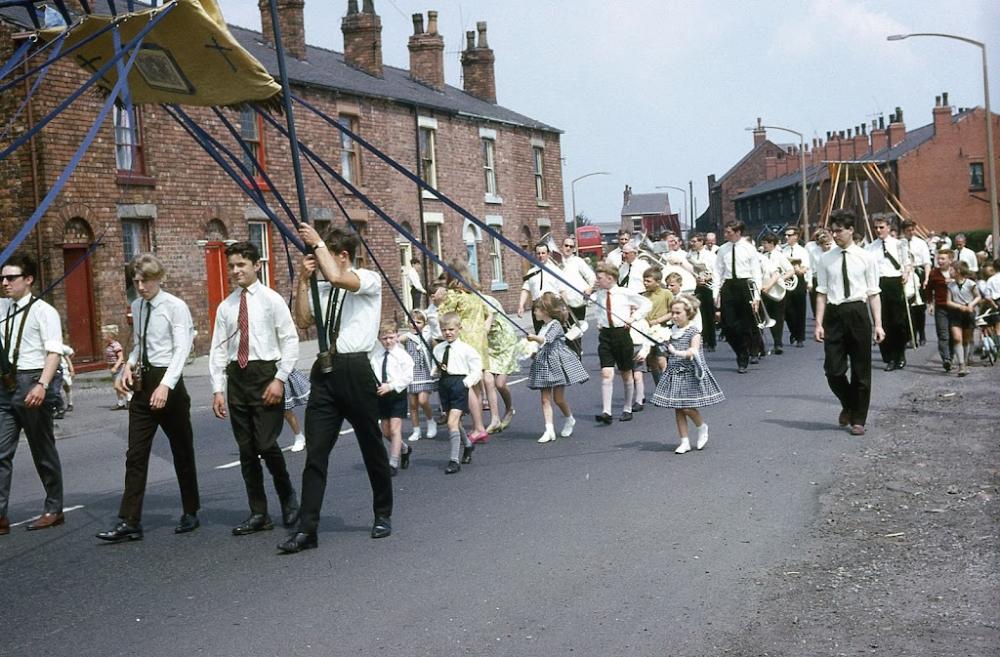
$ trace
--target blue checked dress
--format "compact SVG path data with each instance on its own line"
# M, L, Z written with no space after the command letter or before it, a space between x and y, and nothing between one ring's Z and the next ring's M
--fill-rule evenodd
M431 376L432 364L427 350L418 335L410 333L404 343L406 351L411 357L414 363L412 383L407 388L408 394L416 394L420 392L432 392L437 390L437 380ZM429 343L429 337L425 336Z
M539 389L583 383L589 380L589 375L576 355L566 344L563 327L557 320L552 320L541 329L540 335L545 338L545 344L540 346L530 368L528 386L532 389Z
M715 378L707 367L703 350L700 349L694 360L672 355L668 355L668 363L666 371L660 379L652 398L653 405L669 408L699 408L724 401L725 397ZM684 351L689 349L694 335L699 331L692 325L673 330L671 343L677 351Z
M308 401L311 390L311 385L308 377L297 369L293 369L290 373L285 385L284 400L284 410L292 410L294 407L306 405Z

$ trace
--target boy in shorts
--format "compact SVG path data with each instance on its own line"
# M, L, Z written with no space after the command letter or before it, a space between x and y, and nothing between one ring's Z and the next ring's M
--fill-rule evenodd
M440 317L439 323L443 341L434 348L435 371L440 375L438 389L442 408L446 415L450 441L450 458L444 474L453 474L460 471L459 454L461 445L461 464L469 464L474 447L461 425L462 415L469 412L468 390L480 382L483 366L481 357L477 351L458 337L461 330L461 320L456 312L448 312Z

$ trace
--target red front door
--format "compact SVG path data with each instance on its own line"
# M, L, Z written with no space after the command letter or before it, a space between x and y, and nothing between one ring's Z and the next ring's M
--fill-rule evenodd
M205 248L209 317L209 333L210 339L214 328L217 308L229 293L230 289L226 266L225 247L224 242L209 242Z
M96 347L96 334L94 304L91 282L91 270L89 258L86 258L87 246L67 246L63 246L64 271L68 271L83 258L83 262L64 279L64 287L66 295L67 325L67 342L75 351L74 362L94 361L97 354Z

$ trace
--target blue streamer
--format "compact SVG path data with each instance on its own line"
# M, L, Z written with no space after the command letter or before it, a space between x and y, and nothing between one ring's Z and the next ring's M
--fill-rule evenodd
M113 23L109 23L91 35L83 39L78 43L58 55L47 60L8 82L0 86L0 93L6 91L27 78L50 66L54 63L70 55L92 41L98 38L113 27ZM71 28L68 28L57 37L37 51L28 57L29 59L45 51L50 45L56 41L63 40L67 37Z
M14 123L20 116L22 112L26 109L32 98L45 78L50 68L46 66L39 74L26 95L23 101L5 126L2 134L0 134L0 140L6 139L10 130ZM54 51L57 55L65 41L61 38L50 43L56 44Z
M30 39L26 39L18 48L7 62L6 61L1 69L0 67L0 79L6 77L18 64L24 57L29 48L31 47L32 43Z

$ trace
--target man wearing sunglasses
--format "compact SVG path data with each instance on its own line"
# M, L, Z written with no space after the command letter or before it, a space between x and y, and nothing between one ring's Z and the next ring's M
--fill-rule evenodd
M572 289L564 287L563 295L576 321L583 321L586 316L586 302L583 295L591 295L596 282L596 275L586 260L576 254L576 242L574 237L567 236L562 240L561 247L563 270L563 277L571 284ZM582 336L574 340L568 341L569 345L579 356L582 352Z
M0 536L10 533L7 512L12 475L12 463L21 431L25 433L36 468L46 492L43 514L28 526L27 530L40 530L64 524L62 472L53 430L53 415L60 402L61 376L58 371L63 344L59 314L52 306L30 294L37 272L37 265L29 255L15 254L1 267L0 278L5 298L0 299L0 334L3 340L0 362L3 378L0 388Z
M785 311L786 322L789 330L789 340L792 345L800 348L804 346L806 322L806 308L807 288L811 286L812 277L809 252L799 243L800 239L799 229L793 226L787 228L784 233L786 242L781 248L781 252L786 256L793 266L798 282L796 288L788 293Z

